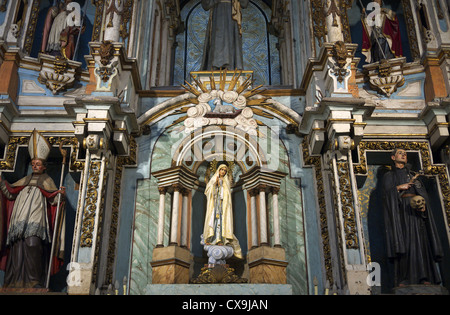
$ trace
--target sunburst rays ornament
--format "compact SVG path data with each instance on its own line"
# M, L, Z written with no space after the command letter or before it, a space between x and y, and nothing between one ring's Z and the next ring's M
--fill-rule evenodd
M261 94L264 90L261 85L253 88L252 72L245 73L241 70L235 70L230 72L224 70L210 72L191 72L192 84L186 81L186 85L182 85L186 91L191 93L195 96L187 100L192 104L196 104L187 110L187 116L184 122L185 132L189 133L198 128L211 125L222 125L234 127L242 130L252 135L257 135L257 129L258 123L254 118L254 113L251 107L254 106L267 104L267 98L250 99L257 94Z

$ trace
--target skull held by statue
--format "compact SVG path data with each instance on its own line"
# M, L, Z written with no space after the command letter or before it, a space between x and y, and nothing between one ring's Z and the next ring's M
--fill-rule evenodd
M424 208L426 203L424 198L422 196L418 195L411 198L410 203L411 207L416 210L420 210L420 209Z

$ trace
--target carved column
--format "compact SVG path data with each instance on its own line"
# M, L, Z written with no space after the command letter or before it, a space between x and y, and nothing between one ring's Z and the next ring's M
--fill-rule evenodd
M281 246L280 237L278 204L277 193L278 193L281 179L287 175L277 171L255 167L240 177L244 182L244 188L248 189L250 196L250 206L251 228L252 232L251 237L251 248L248 253L247 259L248 263L250 276L249 283L259 283L282 284L286 283L286 269L287 263L285 255L285 250ZM274 247L270 247L268 235L266 197L266 190L270 192L271 188L274 195L273 208L274 226ZM259 226L257 226L257 220L256 216L257 210L256 196L259 198ZM260 242L258 247L258 232Z
M31 49L32 41L29 37L29 29L34 29L37 18L37 7L39 3L36 4L37 1L27 1L22 0L10 1L1 0L0 3L0 8L2 12L5 12L4 20L2 21L4 28L4 34L2 34L2 38L7 42L9 47L18 47L29 53Z
M370 293L366 280L368 273L366 269L366 261L362 227L359 218L360 213L355 175L353 173L352 150L355 150L363 137L365 125L363 121L367 115L371 114L374 107L366 104L362 100L349 97L325 97L313 111L306 109L299 129L301 133L307 135L319 133L324 141L316 141L317 137L305 137L304 149L317 161L323 161L324 167L316 172L323 172L324 196L334 196L328 199L318 195L319 201L322 198L321 207L318 212L322 222L329 222L321 226L323 230L327 229L329 238L326 243L324 238L323 248L325 268L329 270L327 277L344 273L344 282L348 287L351 294L366 294ZM313 131L316 125L324 126L321 130ZM335 281L341 281L336 276ZM320 163L314 167L320 167ZM324 205L327 209L321 209Z
M273 218L273 226L274 232L273 230L274 236L274 246L277 247L281 247L280 230L279 214L278 199L279 188L277 187L273 187L271 188L272 194L272 198Z
M153 250L151 265L152 267L152 283L160 284L189 283L190 274L189 273L193 258L188 247L189 241L188 237L189 233L189 192L193 187L196 177L191 171L182 166L178 166L152 173L158 180L158 185L173 191L171 215L171 225L169 246L165 247L159 244ZM159 233L164 233L160 230L164 228L159 226ZM160 205L160 217L161 215L161 203Z
M165 86L170 85L170 71L173 67L173 54L172 47L175 42L177 34L180 30L182 24L180 14L180 10L179 1L171 0L162 1L161 5L154 5L151 13L152 19L151 36L150 40L152 44L149 57L148 82L149 86Z
M360 210L357 200L356 179L353 173L353 166L350 149L350 144L346 147L345 143L340 143L335 151L329 152L333 183L334 192L333 193L335 202L334 207L337 219L337 229L340 233L339 237L340 241L340 250L342 254L343 261L340 262L344 267L346 281L351 294L370 294L370 289L366 281L368 274L366 267L367 264L362 233L362 227L360 223Z
M342 11L340 6L342 1L334 0L325 0L325 12L326 24L328 32L328 42L333 43L337 41L343 41L344 39L341 18Z
M113 273L113 266L115 251L109 252L108 248L114 249L116 240L115 234L117 221L114 219L117 215L119 204L113 205L114 195L121 193L114 187L117 172L121 174L120 170L122 166L118 161L120 157L115 156L116 152L123 150L131 155L131 140L129 134L139 131L134 114L122 112L117 98L111 97L96 97L84 96L67 103L66 108L78 118L74 123L75 129L75 135L86 151L85 166L81 176L79 200L78 201L71 260L71 264L80 274L81 281L68 286L68 294L92 294L96 288L103 285L103 280L110 276L105 273ZM126 141L114 141L117 133L128 135ZM114 130L115 125L120 121L124 122L124 130Z
M250 211L251 223L251 248L256 248L258 245L258 235L257 218L257 214L256 197L258 193L257 189L253 189L249 191L250 196L251 212Z
M109 6L106 10L105 26L104 37L104 41L118 42L120 38L120 30L122 23L122 17L124 6L125 1L117 0L111 0Z
M413 11L416 22L419 26L420 31L417 38L422 38L422 45L418 45L423 52L423 64L425 68L426 79L425 80L425 100L429 102L439 98L443 98L447 96L449 91L448 77L446 78L447 73L445 68L446 64L443 56L448 48L448 30L441 26L447 23L446 14L438 0L435 1L418 1L416 7Z
M282 85L296 85L295 81L294 51L294 47L292 39L293 34L292 30L291 11L292 11L291 4L280 0L274 0L272 3L272 14L269 27L269 31L278 37L278 47L280 54L280 60L282 63L281 67L282 71Z
M186 189L182 189L181 194L182 194L181 221L180 243L180 246L185 248L188 247L188 233L189 215L188 211L189 195L189 191Z
M68 290L70 294L90 294L96 286L96 272L99 262L99 251L101 244L101 229L104 213L105 192L107 179L107 163L110 158L104 143L104 138L101 138L97 135L91 134L87 139L86 143L88 151L86 155L85 168L82 176L80 197L77 209L77 217L74 236L74 240L72 252L71 263L77 265L81 270L81 280L80 285L69 286Z
M164 247L164 230L165 212L165 197L167 190L168 189L164 187L160 187L158 188L160 195L159 203L158 220L158 226L157 243L156 247Z
M171 226L170 241L169 245L178 245L178 226L180 202L180 192L181 186L176 184L172 186L174 190L173 195L172 211Z
M260 226L259 230L260 234L260 245L262 246L266 246L268 245L267 224L267 216L266 201L265 196L266 196L265 192L266 186L262 185L258 188L259 190L259 210Z

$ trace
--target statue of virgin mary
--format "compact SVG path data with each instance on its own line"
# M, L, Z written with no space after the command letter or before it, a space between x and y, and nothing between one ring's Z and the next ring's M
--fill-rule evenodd
M231 192L231 174L227 165L221 163L207 185L205 190L205 194L207 198L207 206L203 234L203 239L206 245L220 245L231 246L234 251L234 255L238 258L242 258L241 248L240 247L239 242L233 232L233 216Z

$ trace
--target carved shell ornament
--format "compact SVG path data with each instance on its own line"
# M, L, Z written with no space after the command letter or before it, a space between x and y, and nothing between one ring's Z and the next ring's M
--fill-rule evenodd
M262 104L267 99L249 100L250 97L260 92L260 86L251 90L247 90L251 83L249 76L243 83L239 83L240 73L234 72L231 81L227 81L226 75L226 71L220 73L220 81L216 83L216 79L211 75L208 89L206 83L193 76L194 83L190 84L186 82L188 86L184 86L187 91L195 95L195 99L189 99L195 105L187 110L187 116L184 122L185 132L189 133L198 128L211 125L224 125L238 128L252 135L257 135L257 122L254 118L253 110L248 106Z

